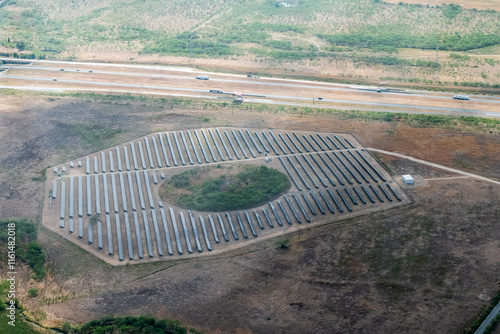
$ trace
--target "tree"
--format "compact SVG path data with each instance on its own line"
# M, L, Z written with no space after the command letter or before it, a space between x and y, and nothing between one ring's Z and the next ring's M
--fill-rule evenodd
M34 241L29 244L26 254L27 263L32 267L35 274L35 279L41 279L45 276L46 272L43 266L46 259L46 255L41 246L38 242Z

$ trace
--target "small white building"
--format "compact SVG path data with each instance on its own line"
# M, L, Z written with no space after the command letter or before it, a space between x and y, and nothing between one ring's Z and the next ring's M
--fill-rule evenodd
M402 175L402 179L405 183L406 184L414 184L414 180L412 176L408 174L406 175Z

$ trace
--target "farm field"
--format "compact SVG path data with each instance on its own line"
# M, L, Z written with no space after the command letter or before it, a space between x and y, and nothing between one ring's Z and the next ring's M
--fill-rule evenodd
M284 332L289 333L347 331L387 332L392 331L415 333L434 331L453 333L463 331L491 296L499 290L497 257L499 253L497 221L500 187L486 182L477 181L380 154L375 157L395 179L406 173L420 176L428 185L404 190L412 201L410 205L328 224L314 229L304 228L289 236L265 241L211 257L131 266L111 267L45 228L40 229L40 240L48 255L48 277L40 282L30 280L25 270L20 286L38 287L41 292L37 298L29 298L22 287L19 297L34 319L45 325L62 326L63 322L82 323L108 313L119 315L147 314L177 319L206 333ZM493 178L498 180L500 140L499 132L481 124L473 125L452 121L447 125L412 125L393 119L388 122L359 117L346 118L347 113L305 114L208 104L187 100L135 98L65 97L24 93L1 96L0 111L0 181L1 187L0 210L5 218L22 216L39 222L40 207L46 203L48 190L40 180L54 166L154 132L220 127L267 128L277 130L350 133L366 146L397 152ZM286 249L276 248L275 243L287 238L291 245Z

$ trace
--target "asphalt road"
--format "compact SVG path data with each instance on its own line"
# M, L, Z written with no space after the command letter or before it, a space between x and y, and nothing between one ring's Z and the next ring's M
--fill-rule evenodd
M80 65L85 68L94 70L95 67L115 67L141 69L174 71L196 73L208 75L215 75L239 78L247 78L244 75L202 71L187 67L179 67L156 65L115 64L111 63L81 62L62 61L42 60L21 60L26 62L41 63L63 65ZM281 82L312 84L319 86L332 87L347 87L353 90L359 90L368 88L373 89L374 87L361 85L345 84L321 82L316 82L294 79L272 78L262 77L258 80L271 80ZM495 99L500 100L500 96L469 95L474 98ZM453 93L439 92L433 92L433 94L449 97L453 96ZM407 92L425 94L429 91L421 90L406 90ZM0 57L0 60L14 60L19 61L19 59Z
M500 312L500 304L499 302L493 310L492 310L488 316L483 322L477 330L476 330L474 334L482 334L486 328L492 321Z
M500 117L500 114L497 116L493 113L489 113L482 110L449 108L441 107L423 106L419 106L408 104L398 104L347 100L327 99L323 99L322 102L344 103L393 108L408 108L415 109L415 112L402 110L398 112L419 113L420 110L432 110L445 112L449 114L461 116L492 116ZM57 79L58 83L69 83L101 86L135 88L141 90L137 93L151 93L144 91L148 89L171 91L180 91L196 93L197 94L208 93L208 89L202 89L184 88L163 86L131 84L108 82L83 80ZM1 78L24 80L32 82L36 81L55 82L50 78L46 78L26 76L14 76L9 75L0 77ZM273 104L277 104L297 106L304 106L316 108L321 108L338 109L338 107L332 106L323 106L320 104L300 104L292 102L278 101L273 101ZM280 95L263 95L267 98L275 98L298 101L311 101L314 99L304 97ZM345 109L359 109L351 107ZM257 102L255 98L252 102ZM374 110L381 111L379 108ZM192 96L196 98L201 96ZM270 103L268 100L266 103Z

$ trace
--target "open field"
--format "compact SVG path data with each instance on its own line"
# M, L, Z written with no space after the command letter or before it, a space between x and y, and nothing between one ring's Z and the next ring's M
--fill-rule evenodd
M66 321L81 323L107 313L120 314L150 314L178 319L208 333L286 332L291 333L317 332L323 333L352 331L378 333L395 331L412 333L431 332L455 333L462 331L489 298L500 289L498 282L499 231L496 225L500 192L498 186L463 178L455 179L453 175L390 157L378 156L395 177L407 172L421 176L430 185L406 190L413 201L411 205L298 232L290 237L292 243L288 250L275 249L273 239L225 254L192 261L178 261L112 268L47 229L41 228L40 238L48 254L49 276L41 282L22 280L19 288L22 302L45 324L60 325ZM220 106L216 110L204 104L163 102L148 100L107 100L96 98L66 98L31 95L2 95L0 106L0 157L1 211L3 217L23 217L38 220L43 198L47 191L39 180L42 169L152 132L193 128L228 126L352 133L367 146L400 152L434 162L498 179L500 138L496 133L429 127L414 127L396 122L379 122L362 119L341 119L342 114L320 114L294 115L281 112L254 111ZM40 289L39 297L28 299L24 287L28 285Z

